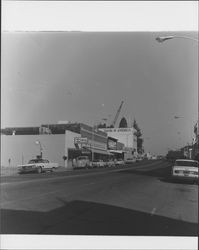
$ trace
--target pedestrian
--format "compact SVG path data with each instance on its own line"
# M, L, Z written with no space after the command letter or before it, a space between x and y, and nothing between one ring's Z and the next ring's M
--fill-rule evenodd
M8 159L9 167L11 163L11 158Z

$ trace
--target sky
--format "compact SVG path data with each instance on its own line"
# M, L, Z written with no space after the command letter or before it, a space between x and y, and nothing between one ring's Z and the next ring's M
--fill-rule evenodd
M158 154L165 152L169 148L176 148L190 142L193 135L193 126L197 119L198 77L197 44L190 40L180 39L174 39L161 44L154 39L160 35L170 35L174 33L154 32L5 32L2 37L2 127L15 126L37 126L48 123L52 124L62 121L81 122L92 125L101 122L103 118L108 118L108 124L111 123L122 100L124 104L117 122L116 127L123 116L129 121L135 118L143 134L145 147L151 152ZM197 37L197 32L182 32L177 34ZM174 115L182 117L174 120Z
M190 141L193 134L193 126L197 119L198 115L198 45L191 40L174 39L159 45L155 40L157 35L180 34L198 38L198 1L55 1L7 1L3 0L1 5L2 9L1 26L2 30L1 63L1 127L16 126L38 126L43 123L55 123L60 120L85 122L91 125L106 117L113 119L122 99L124 103L119 120L124 116L135 118L142 131L145 149L155 154L164 154L168 150L183 146ZM122 245L127 249L149 248L158 249L176 245L176 237L158 237L158 244L154 237L142 238L138 237L118 238L109 241L95 237L98 247L107 248ZM28 249L33 246L40 248L48 242L50 247L56 249L71 245L71 249L75 244L86 243L80 237L71 240L71 236L62 238L40 238L36 240L28 237L18 240L4 236L2 243L8 249L18 246ZM197 239L180 238L181 249L191 248L196 249ZM87 249L93 249L93 243L86 238ZM71 33L67 31L84 31L80 33ZM175 120L174 115L184 117Z
M112 122L121 102L125 101L116 125L116 127L123 116L129 121L136 120L142 132L146 151L156 154L164 154L170 149L176 149L191 142L193 136L193 127L198 118L198 43L187 39L173 39L161 44L154 39L159 35L178 35L194 37L198 39L198 3L193 1L153 2L86 2L22 1L4 1L2 16L2 61L1 110L1 127L18 126L39 126L46 123L56 123L60 121L82 122L92 126L102 121L103 118L108 118L108 125ZM180 116L179 120L173 117Z

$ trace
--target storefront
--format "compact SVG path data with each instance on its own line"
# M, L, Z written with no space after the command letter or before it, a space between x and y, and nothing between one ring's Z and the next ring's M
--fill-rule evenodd
M101 128L100 130L107 133L109 137L115 138L116 139L120 142L124 144L125 146L126 147L134 149L137 149L136 138L135 134L134 136L135 130L134 128Z
M60 166L64 166L69 169L72 167L72 160L78 156L87 155L91 161L96 160L101 160L106 161L115 158L115 153L109 150L122 150L122 148L118 148L119 143L117 138L108 138L107 133L96 128L80 123L56 124L43 125L39 127L21 127L7 128L2 131L1 139L2 151L1 163L5 166L16 166L25 163L39 154L39 147L36 143L37 141L41 142L43 157L53 162L57 162Z
M93 127L84 124L80 124L80 134L74 133L70 131L66 131L65 134L65 154L67 158L67 160L65 163L65 167L70 168L68 169L72 168L72 164L73 160L80 156L86 155L91 160L89 161L100 160L106 161L113 156L113 154L107 150L107 133L101 131Z
M124 144L119 142L117 142L119 141L115 138L108 136L107 143L107 147L109 151L112 155L112 159L124 159L124 150L123 152Z
M136 156L137 152L137 138L135 135L135 129L133 128L101 128L100 130L105 132L108 134L108 138L113 138L111 139L112 141L108 144L112 146L111 147L109 151L114 154L117 159L120 158L121 158L125 160L127 158L132 158ZM114 137L114 140L117 140L117 142L114 142L113 139Z

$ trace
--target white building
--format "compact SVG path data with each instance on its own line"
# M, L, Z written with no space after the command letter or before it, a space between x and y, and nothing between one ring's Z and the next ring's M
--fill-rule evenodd
M100 130L106 132L109 137L111 137L115 138L120 142L124 144L125 159L126 158L130 158L137 155L137 138L135 134L136 130L133 128L100 128Z

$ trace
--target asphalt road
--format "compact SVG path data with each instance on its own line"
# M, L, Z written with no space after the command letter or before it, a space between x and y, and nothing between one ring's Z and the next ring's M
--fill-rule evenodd
M126 167L108 169L78 170L71 172L64 172L36 174L28 174L1 178L1 234L31 234L76 235L134 235L147 236L151 235L158 236L198 236L198 185L192 183L176 182L172 181L169 177L170 167L168 162L155 161L148 163L141 163Z

